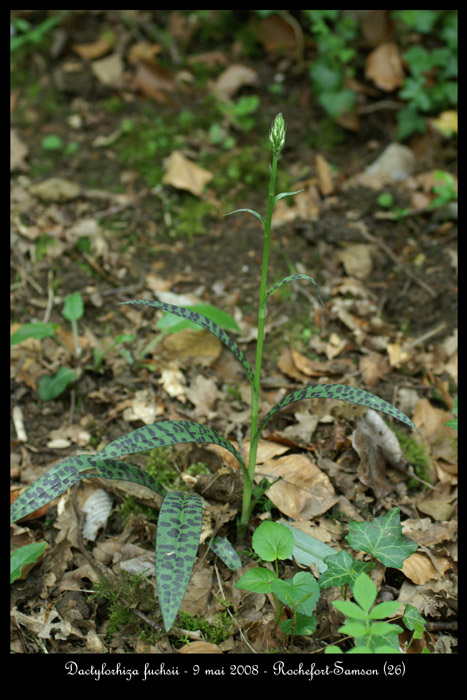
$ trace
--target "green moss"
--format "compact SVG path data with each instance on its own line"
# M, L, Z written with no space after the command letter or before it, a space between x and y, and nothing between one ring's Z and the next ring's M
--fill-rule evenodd
M217 613L215 624L210 624L199 615L195 615L182 611L179 615L180 626L187 631L201 631L205 641L214 644L219 644L226 640L231 634L233 624L228 612L224 610ZM178 648L189 642L188 636L183 636L173 644Z
M431 464L424 445L417 442L414 438L391 425L391 428L397 437L405 458L413 467L416 475L425 481L431 483ZM412 487L420 485L418 481L413 479L408 481L408 486Z
M147 520L153 522L157 522L158 516L158 512L154 509L148 506L145 506L139 503L133 498L130 496L126 496L120 505L116 509L118 513L122 516L124 524L127 523L131 515L141 515Z
M123 571L120 577L114 581L103 577L94 584L94 593L90 596L91 600L108 601L108 607L107 642L111 639L112 635L118 632L123 628L128 628L128 633L137 635L147 643L155 643L159 637L157 631L134 614L132 610L136 608L147 616L156 609L156 602L154 596L154 589L143 573L136 575Z

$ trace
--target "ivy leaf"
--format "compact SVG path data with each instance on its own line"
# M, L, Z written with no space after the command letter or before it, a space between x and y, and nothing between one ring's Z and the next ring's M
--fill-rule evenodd
M346 385L332 384L326 384L320 385L314 384L303 388L289 394L271 408L259 425L256 435L262 432L267 423L273 415L286 406L294 402L314 398L328 398L339 399L346 402L362 405L382 412L405 423L416 430L417 428L409 418L398 409L385 401L364 390Z
M323 588L334 586L341 587L346 584L352 586L359 574L367 571L370 567L370 562L362 562L355 559L347 552L341 551L336 554L325 557L324 561L328 567L326 571L321 576L319 580L320 587Z
M207 330L219 339L233 354L243 367L253 387L254 385L254 376L251 368L243 353L233 339L219 326L206 316L191 309L163 302L144 300L130 300L132 301L122 302L121 305L137 304L151 306L173 314L190 321Z
M363 551L377 558L386 566L401 569L405 560L417 549L417 543L402 534L402 528L400 522L400 508L394 508L385 515L374 519L370 522L350 522L349 527L349 533L345 538L351 547L356 550Z
M149 425L144 426L118 438L104 448L92 458L96 460L107 460L141 452L168 445L194 442L195 443L210 443L219 445L233 454L238 460L244 471L246 471L244 463L239 453L231 443L211 428L192 421L182 420L174 420L172 421L162 421Z
M168 492L154 477L133 465L116 460L96 461L95 455L84 454L70 457L62 461L43 474L18 497L10 507L10 521L15 522L55 499L80 480L92 476L98 476L103 478L135 482L163 496Z
M202 519L202 502L200 496L192 493L170 492L163 501L158 520L156 538L156 552L155 556L157 592L165 629L169 631L178 612L189 582L200 539Z

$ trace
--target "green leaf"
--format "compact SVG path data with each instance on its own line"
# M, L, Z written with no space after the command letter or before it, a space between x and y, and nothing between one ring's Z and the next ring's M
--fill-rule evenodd
M134 482L146 487L163 496L168 492L154 477L135 466L127 463L115 460L108 460L104 461L96 460L96 455L84 454L70 457L62 461L43 474L18 497L10 507L10 521L15 522L55 499L80 480L94 476L111 479Z
M240 334L241 330L236 322L228 313L208 304L199 304L192 306L186 307L192 311L200 313L206 316L212 321L222 327L230 330L234 330ZM166 312L157 322L155 326L161 330L173 332L178 332L184 328L193 328L199 330L200 326L192 321L186 320L180 321L171 314Z
M246 572L238 581L235 586L235 588L248 590L254 592L264 593L267 594L272 592L271 583L277 580L275 574L270 570L263 567L255 567Z
M282 602L297 610L298 612L307 616L311 616L315 609L320 596L320 591L319 584L310 572L299 572L291 579L282 580L278 579L272 583L272 591Z
M356 550L363 551L377 558L386 566L401 569L405 560L417 549L417 544L412 540L402 534L402 528L400 524L400 508L394 508L385 515L374 519L370 522L350 522L349 527L349 533L345 538L351 547Z
M374 606L370 613L370 617L375 620L379 620L394 616L401 605L398 601L385 601Z
M298 612L295 617L295 625L292 619L281 621L280 626L283 633L288 634L300 635L307 636L314 634L317 626L317 619L315 615L308 616Z
M32 322L23 325L12 334L10 338L10 345L13 346L22 342L30 338L34 338L38 340L41 340L45 338L52 337L55 335L56 324L39 322Z
M277 559L285 559L290 557L293 551L294 545L294 539L290 530L285 526L275 522L269 521L264 521L255 531L253 535L252 542L255 552L265 561L273 561Z
M20 578L25 578L28 572L43 554L47 546L47 542L39 542L37 543L32 543L21 547L12 552L10 559L10 583L11 583Z
M212 542L209 544L210 548L230 569L234 571L241 567L242 563L239 556L233 546L228 539L216 535Z
M38 383L38 391L40 398L44 401L49 401L61 395L68 385L75 381L76 377L76 373L72 370L65 367L61 367L54 376L42 376Z
M284 278L279 282L273 285L266 293L264 300L265 301L269 296L272 293L283 285L292 281L300 279L305 279L312 282L315 286L318 299L322 306L325 307L319 293L319 289L317 284L313 278L307 275L303 274L295 274L297 275L288 276Z
M256 435L262 431L272 416L286 406L294 402L314 398L328 398L339 399L346 402L362 405L382 412L405 423L414 429L417 428L408 417L399 410L387 402L366 391L346 385L332 384L325 384L321 385L313 384L298 390L287 395L272 408L266 415L259 425Z
M80 319L83 315L84 311L84 306L82 296L78 291L66 297L62 313L65 318L70 321L76 321Z
M304 191L304 188L300 189L301 190L290 192L284 192L276 195L274 199L274 205L281 199L288 196L292 196Z
M358 620L362 620L365 619L365 611L358 605L350 601L333 601L333 605L341 612L347 617Z
M228 334L208 317L200 313L187 308L163 302L144 300L133 300L121 303L123 304L138 304L145 305L157 308L193 322L210 332L220 340L233 354L243 367L253 387L254 385L254 376L251 368L242 351Z
M44 150L53 151L61 150L63 148L63 144L62 140L60 136L56 134L50 134L45 136L42 140L41 145Z
M180 607L189 582L199 544L202 520L202 501L199 495L191 493L171 492L165 498L162 504L158 520L156 538L156 556L155 554L157 592L165 629L169 631Z
M185 443L205 443L216 444L226 449L237 458L243 470L247 470L239 453L231 443L211 428L192 421L182 420L174 420L172 421L164 421L144 426L118 438L112 442L95 455L93 459L100 460L114 459L125 455L138 453L169 445Z
M426 620L422 617L417 609L413 606L408 604L405 609L403 617L403 621L405 626L410 630L414 631L414 638L417 639L422 638L426 625Z
M326 556L324 560L328 567L319 580L319 584L321 588L333 586L341 587L346 584L352 586L359 574L367 571L370 567L370 562L362 562L355 559L347 552L341 551L330 556Z
M238 209L231 212L226 213L225 216L228 216L236 213L243 212L247 212L253 215L260 220L263 225L265 224L265 220L264 220L263 216L254 210L246 208L241 208L243 209Z
M367 614L377 598L377 587L368 575L362 572L356 579L352 588L353 595L355 600Z
M336 551L321 541L303 532L292 526L286 524L285 526L289 528L293 535L294 539L294 548L290 558L294 558L298 563L308 567L313 563L317 566L318 570L322 573L326 571L327 567L326 558L336 554Z

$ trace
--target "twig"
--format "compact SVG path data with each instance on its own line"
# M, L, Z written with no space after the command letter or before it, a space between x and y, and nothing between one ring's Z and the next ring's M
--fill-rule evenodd
M358 229L363 237L374 244L378 245L405 274L414 282L424 289L431 297L435 298L439 295L430 286L417 276L403 263L399 259L391 249L385 242L369 233L364 227L359 226Z

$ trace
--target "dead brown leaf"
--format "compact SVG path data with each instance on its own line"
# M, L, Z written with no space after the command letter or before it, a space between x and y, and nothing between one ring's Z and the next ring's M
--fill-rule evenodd
M173 186L178 189L186 190L197 196L201 195L205 186L212 178L213 174L187 158L179 151L173 151L168 159L166 171L163 180L164 184Z
M177 653L182 654L223 654L222 650L215 644L203 641L195 641L190 643L189 643L179 649Z
M325 196L332 194L334 191L334 186L332 174L332 171L328 163L322 155L318 154L316 156L316 166L319 184L320 192Z
M169 96L175 88L175 78L172 72L168 69L160 65L152 59L151 60L140 58L136 64L136 71L133 80L133 84L144 95L164 104L168 101Z
M258 75L255 70L247 66L240 64L232 64L221 73L217 79L213 87L213 92L218 98L225 99L231 99L239 89L245 85L250 86L254 86L258 84Z
M29 167L25 160L28 155L29 151L28 147L22 142L14 129L10 129L10 172L19 171L26 172Z
M198 331L190 329L184 329L179 332L168 336L163 340L161 344L171 361L175 362L181 366L194 360L199 364L203 366L210 366L219 356L222 350L222 345L220 341L209 332L204 330Z
M297 50L297 35L291 23L286 21L283 17L277 14L271 16L261 20L251 28L256 37L268 53L278 53L295 54Z
M360 358L359 368L362 375L362 378L366 385L373 387L377 385L379 381L385 378L389 373L391 369L387 358L383 355L377 352L373 352Z
M401 86L404 79L404 72L402 62L397 44L393 42L388 42L380 46L371 52L367 57L365 65L365 76L376 84L381 89L387 92L390 92Z
M111 50L113 43L111 36L105 33L104 33L95 41L87 44L81 43L76 43L71 46L72 50L83 58L90 61L101 58Z
M256 477L260 479L265 477L272 480L282 476L282 480L273 485L267 492L268 497L282 513L295 520L308 520L329 510L339 500L327 475L305 455L299 454L293 454L266 461L256 469Z
M362 19L360 26L362 33L367 41L373 46L377 46L390 40L394 31L394 23L389 14L389 10L368 10Z
M439 579L452 565L448 559L440 557L435 557L436 568L428 556L415 552L406 559L401 570L407 578L417 585L423 585L433 579Z
M123 76L124 68L123 60L119 54L115 53L107 57L96 60L91 63L91 67L93 72L101 83L106 86L117 88L121 86Z

